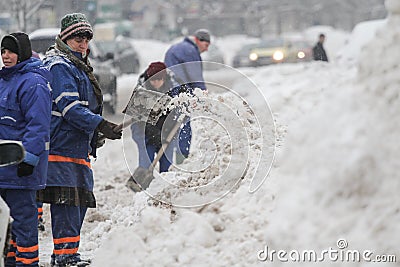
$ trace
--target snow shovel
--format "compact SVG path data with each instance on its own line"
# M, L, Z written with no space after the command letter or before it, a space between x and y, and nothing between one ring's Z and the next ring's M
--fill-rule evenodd
M122 113L126 114L132 118L118 125L113 131L118 132L136 122L146 122L155 125L163 112L163 108L167 106L171 99L171 97L163 93L146 89L141 84L137 84L133 90L132 94L128 103ZM106 138L103 136L99 137L98 143L104 143Z
M172 98L168 95L164 93L146 89L139 83L134 89L127 105L122 112L123 113L133 118L135 120L133 121L151 123L149 124L155 125L170 102Z
M174 136L180 127L181 122L177 122L169 133L165 141L162 145L156 156L151 164L148 169L140 166L135 170L133 174L126 183L126 186L130 189L135 192L139 192L148 188L150 184L154 178L153 173L155 166L162 156L172 140Z

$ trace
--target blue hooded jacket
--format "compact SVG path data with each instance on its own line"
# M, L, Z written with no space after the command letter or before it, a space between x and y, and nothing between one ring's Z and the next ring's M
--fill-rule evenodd
M0 188L15 189L25 189L36 190L45 188L47 175L50 125L51 109L51 94L48 84L52 76L39 59L31 58L20 63L12 67L3 67L0 71L0 139L4 139L21 141L26 151L25 162L35 167L32 175L20 177L17 176L17 166L10 166L1 168L0 175Z
M93 141L95 135L95 131L98 125L103 119L101 115L102 107L97 101L92 85L86 73L65 57L49 50L46 54L44 61L45 65L53 75L52 90L53 99L51 125L51 140L47 186L53 187L56 186L78 188L83 188L89 191L93 191L93 174L90 163L89 154L94 153L96 148ZM71 52L77 57L82 58L82 54L75 52Z

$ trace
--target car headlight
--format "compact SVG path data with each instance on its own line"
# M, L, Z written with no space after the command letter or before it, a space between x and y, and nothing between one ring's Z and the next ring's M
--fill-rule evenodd
M258 55L256 53L252 53L249 55L249 59L252 61L256 61L258 59Z
M279 51L275 51L273 55L273 59L276 61L281 61L284 57L284 56L283 52L278 50Z
M297 56L300 60L301 59L305 58L305 53L303 51L299 51L297 54Z

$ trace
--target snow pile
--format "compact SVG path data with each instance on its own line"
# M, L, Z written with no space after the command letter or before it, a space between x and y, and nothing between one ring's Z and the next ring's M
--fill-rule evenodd
M273 138L271 137L267 140L263 140L260 135L261 129L256 116L248 104L235 94L227 93L213 97L205 95L199 89L197 96L198 100L190 116L193 129L195 129L192 146L191 155L183 164L175 167L172 172L163 175L162 179L156 179L154 184L159 184L155 193L155 198L174 205L187 207L200 206L213 202L223 197L236 187L245 176L256 171L258 159L260 160L263 141L273 147ZM268 120L264 118L264 128L268 128L271 133L274 127L272 119ZM178 183L173 182L178 178ZM175 186L170 186L166 182ZM157 191L161 188L161 192Z
M209 247L216 244L216 237L213 229L200 215L194 216L192 214L188 215L184 213L180 215L183 219L171 224L169 219L170 215L168 211L150 207L144 210L141 216L142 224L133 227L116 229L107 241L117 245L109 250L98 253L94 265L101 266L109 266L102 263L110 262L111 258L117 259L111 265L115 267L138 266L173 266L178 262L189 265L192 259L192 255L196 255L198 247L204 251ZM180 253L182 247L189 253L184 254ZM210 258L207 263L212 265L212 259ZM176 234L172 237L171 232Z
M204 258L203 264L216 265L215 254L224 253L230 262L234 262L237 251L230 253L221 250L218 245L223 239L227 247L231 241L227 237L233 233L223 232L227 226L241 220L247 220L247 211L225 207L220 212L218 207L226 195L231 196L234 190L243 197L236 198L234 206L240 207L256 201L248 192L249 180L256 171L260 159L263 140L260 137L260 127L250 107L237 95L230 93L212 96L203 96L201 91L198 104L191 116L194 133L193 154L181 165L177 166L170 172L159 175L152 183L148 191L134 195L134 206L141 207L140 216L131 208L122 206L118 204L105 221L92 230L89 239L97 232L109 232L111 226L118 226L100 241L98 237L93 238L104 244L96 251L93 266L102 266L116 258L123 259L120 266L125 266L128 259L139 259L128 266L172 266L178 264L182 266L195 265L199 257ZM135 249L121 250L129 242L136 242ZM263 125L273 131L273 121L265 119L260 120L270 125ZM148 193L154 198L148 200L150 207L141 202ZM269 136L265 142L273 148L273 136ZM240 238L241 242L247 242L248 230ZM122 244L114 245L122 236L126 237ZM85 240L83 249L93 250ZM222 258L217 265L224 266L227 259ZM244 257L250 250L241 248ZM190 209L180 209L175 206L193 207ZM238 187L244 179L245 185ZM222 212L222 217L214 216ZM181 101L188 101L182 96Z
M381 20L375 20L362 22L356 25L357 26L353 29L348 41L344 47L338 52L337 57L339 60L343 60L347 61L351 63L360 61L359 60L360 53L362 48L374 38L378 29L382 27L387 21L383 19Z
M149 193L156 198L151 199L143 192L134 195L122 186L127 174L114 163L112 173L120 172L110 184L104 183L97 193L99 203L105 203L95 212L89 213L88 218L100 221L84 232L81 250L95 251L93 266L252 266L269 264L259 261L259 251L267 247L274 250L314 250L318 252L331 247L338 248L336 243L340 237L346 240L349 249L370 250L377 254L394 254L398 251L400 207L398 170L400 121L396 120L400 111L400 98L394 87L399 84L400 70L395 61L398 57L399 17L400 8L392 9L384 32L378 32L378 37L362 51L359 67L338 65L322 62L282 65L257 69L252 79L269 101L277 124L277 144L273 142L273 123L269 120L261 120L261 125L266 124L270 132L263 131L266 140L260 141L259 128L251 111L265 104L255 92L247 92L251 110L237 95L223 94L218 97L210 96L210 110L217 114L208 113L206 120L199 116L194 121L194 153L181 168L160 176L150 185ZM258 191L249 194L250 178L261 169L268 173L268 161L260 160L260 154L267 150L271 160L274 144L278 149L278 158L268 179ZM232 86L242 96L249 89L242 80ZM351 266L364 266L364 262L351 262ZM332 263L326 257L323 266L342 263ZM167 203L192 207L187 209L172 206ZM274 259L273 266L286 265ZM311 264L295 262L294 266ZM106 166L98 166L98 170L106 170ZM118 199L112 194L120 194Z
M400 122L396 119L400 111L400 99L397 88L400 83L399 50L398 42L400 34L398 15L392 14L384 28L379 31L373 41L363 49L359 66L359 75L352 80L335 82L326 92L320 100L320 104L308 114L289 126L285 152L280 156L281 186L276 203L276 208L266 233L267 244L274 249L326 249L330 247L338 248L335 242L340 238L346 238L349 249L370 250L374 252L372 259L378 254L395 254L398 249L399 233L397 223L400 218L400 198L398 191L400 184L398 173L400 150L398 139L400 131ZM362 262L351 266L364 266Z

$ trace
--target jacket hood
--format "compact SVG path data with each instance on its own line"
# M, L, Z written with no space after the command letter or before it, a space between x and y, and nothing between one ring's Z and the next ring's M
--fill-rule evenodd
M15 65L15 66L7 68L3 67L0 71L0 76L4 78L4 79L8 79L12 77L15 73L20 73L22 74L30 72L36 73L42 76L51 83L52 77L52 76L50 72L45 68L41 60L36 58L31 57L29 59Z
M18 54L18 62L22 62L29 59L32 55L31 43L27 34L23 32L15 32L17 33L12 33L8 35L4 36L1 42L1 49L7 49L17 54Z

